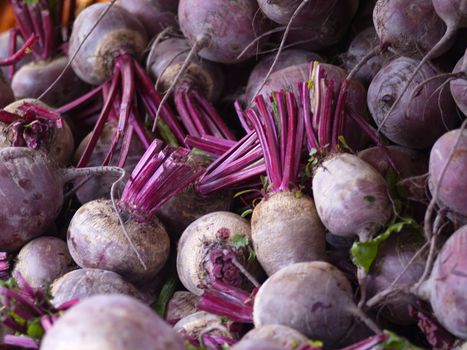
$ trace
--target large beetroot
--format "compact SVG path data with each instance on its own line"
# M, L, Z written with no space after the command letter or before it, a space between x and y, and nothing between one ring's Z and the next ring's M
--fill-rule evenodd
M453 128L457 125L458 121L454 102L447 89L442 89L441 85L445 79L438 79L428 82L420 89L415 89L419 83L438 74L430 65L424 64L409 86L408 92L404 94L396 107L391 108L402 92L409 77L416 68L418 61L410 58L401 57L392 61L377 73L368 90L368 106L373 118L385 136L395 143L411 148L423 149L431 146L444 132Z

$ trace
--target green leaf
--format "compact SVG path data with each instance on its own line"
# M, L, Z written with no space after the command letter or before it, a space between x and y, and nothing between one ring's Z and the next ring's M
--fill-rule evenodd
M295 198L298 199L299 199L303 197L303 193L299 191L295 191L294 194Z
M248 236L244 235L237 235L239 234L232 236L232 244L234 248L238 249L246 247L250 246L249 245L249 241Z
M180 146L175 136L168 125L160 118L159 118L157 122L157 126L161 137L166 143L176 147Z
M384 350L422 350L422 348L417 347L412 344L407 340L390 331L386 330L383 332L390 337L382 344Z
M245 210L241 213L240 217L241 216L243 218L245 218L252 214L253 210L253 209L250 208Z
M324 342L320 341L309 340L308 343L310 346L315 347L322 348L324 344L322 343Z
M344 136L343 135L339 135L341 136L338 136L338 141L341 147L348 150L352 150L351 148L346 141Z
M233 198L237 198L245 194L257 191L256 189L245 189L247 190L240 191L234 194Z
M36 318L29 322L28 321L27 330L27 335L35 339L42 339L45 333L45 331L42 326L40 322L40 319Z
M194 147L194 148L191 149L191 153L194 155L196 155L209 158L212 157L209 154L199 149Z
M390 223L384 232L377 236L375 238L365 242L354 242L351 248L350 253L352 262L358 267L362 268L368 273L374 261L377 256L379 245L384 241L388 239L392 234L396 232L400 232L405 226L411 226L415 228L419 228L419 225L413 219L409 218L402 218L400 222Z
M178 279L177 275L173 275L166 281L162 288L157 301L154 307L157 313L162 317L164 317L166 311L167 305L170 299L173 295L178 281Z
M250 245L248 248L249 254L247 260L247 262L251 262L256 259L256 254L254 250Z
M23 0L23 2L27 5L37 4L39 1L40 0Z

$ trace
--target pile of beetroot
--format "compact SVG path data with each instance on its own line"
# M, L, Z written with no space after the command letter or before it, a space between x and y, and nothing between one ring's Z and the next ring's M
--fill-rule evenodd
M55 350L224 350L287 350L344 349L349 350L464 349L467 339L467 0L116 0L89 4L84 10L77 0L8 0L16 18L16 27L0 36L0 348Z

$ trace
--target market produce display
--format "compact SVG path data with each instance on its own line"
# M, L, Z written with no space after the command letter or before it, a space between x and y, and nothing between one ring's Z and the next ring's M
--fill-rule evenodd
M0 349L75 350L438 350L465 349L467 338L467 0L0 0Z

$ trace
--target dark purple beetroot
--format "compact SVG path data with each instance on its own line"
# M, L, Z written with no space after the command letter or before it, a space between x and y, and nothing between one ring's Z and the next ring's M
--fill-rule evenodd
M368 53L379 45L379 39L373 26L372 26L365 29L355 36L350 45L346 53L341 56L346 71L350 72ZM356 72L354 77L366 87L368 87L373 78L382 67L394 57L394 54L388 51L384 52L371 58Z
M467 78L466 76L463 78L457 79L450 82L450 90L453 97L458 107L466 117L467 115ZM457 63L453 71L455 73L463 71L467 76L467 54L464 55Z
M311 21L302 25L293 24L286 41L286 45L292 45L296 48L300 48L308 50L317 51L338 43L346 33L353 17L357 11L358 1L354 0L340 0L338 1L331 1L334 6L328 14L317 20Z
M439 186L437 197L438 202L441 207L446 207L456 216L463 221L467 221L467 182L464 175L467 170L467 130L463 129L461 134L461 129L456 129L446 133L439 138L434 145L430 153L429 170L429 182L430 190L433 195L435 190ZM442 172L445 167L454 146L460 136L459 142L456 147L453 156L446 169L443 178L441 179Z
M230 191L220 191L207 195L203 195L198 192L192 184L171 198L158 209L157 214L167 229L173 240L177 241L180 237L185 229L193 222L199 218L207 214L218 211L229 211L232 200L232 195ZM209 160L204 157L191 154L188 161L195 166L206 168L210 164Z
M3 74L3 73L0 72L0 108L2 108L9 104L13 102L15 98L12 90L10 84Z
M0 246L2 251L10 252L18 249L28 241L40 235L51 225L61 209L63 198L62 187L63 183L56 166L45 154L28 148L17 147L0 148L0 200L2 204L0 208Z
M33 289L38 289L45 292L51 283L56 279L60 277L72 269L74 265L73 261L68 251L66 242L56 237L45 236L34 239L23 247L17 256L14 271L20 274Z
M112 174L102 174L91 178L75 192L79 201L83 204L96 199L103 198L110 199L110 189L113 183L118 179L118 175ZM108 151L117 126L115 122L111 121L104 126L102 133L88 161L88 166L98 166L102 164ZM130 174L143 154L145 150L138 140L132 139L124 169ZM88 142L92 134L88 134L81 142L76 151L74 157L74 164L77 164L83 153ZM79 177L75 182L76 186L84 179ZM121 142L116 147L116 152L119 152L121 148Z
M169 88L186 59L191 48L189 43L186 39L180 38L171 38L157 43L152 46L147 62L148 70L153 78L157 80L156 88L161 91L165 91ZM191 59L185 72L177 83L175 90L185 83L199 90L208 100L213 101L217 100L221 95L224 83L223 74L219 66L214 63L196 56Z
M436 79L426 83L419 91L414 92L417 85L426 79L438 74L430 65L425 64L417 74L399 103L389 115L380 131L392 141L405 147L421 149L432 146L436 139L446 131L455 127L458 123L459 119L455 110L455 104L448 89L438 89L445 79ZM381 124L387 113L403 89L410 75L418 64L417 60L404 57L398 57L380 70L371 83L368 92L368 107L377 125Z
M118 0L115 4L127 10L139 19L145 28L150 39L154 37L165 28L170 27L176 29L178 25L174 11L176 9L172 8L170 10L163 7L164 4L160 4L161 0Z
M283 25L287 25L293 14L302 2L302 0L258 0L258 3L262 12L269 18L275 22ZM296 25L307 25L311 22L316 22L329 15L329 14L336 5L336 1L330 1L324 2L317 0L311 0L300 11L295 18L293 24Z
M366 280L366 286L369 299L374 295L392 286L396 287L410 286L416 283L422 275L425 268L426 260L426 255L419 255L417 259L409 264L415 253L422 247L423 243L415 232L405 230L390 237L387 241L382 242L378 250L378 255L371 267ZM415 305L417 299L412 295L401 293L400 295L383 303L382 307L377 314L394 323L402 325L408 325L413 324L417 321L409 314L409 305ZM393 284L397 277L397 282Z
M50 87L56 79L63 71L68 62L68 58L63 56L47 61L34 61L24 65L14 74L11 84L16 99L29 98L37 98ZM46 95L41 98L41 101L53 107L58 107L72 101L81 95L86 92L87 86L73 71L69 66L62 77Z
M165 225L172 239L178 240L185 229L193 222L204 215L217 211L226 211L230 209L231 199L231 192L227 191L222 191L205 196L202 195L192 187L191 185L177 195L168 200L165 204L160 207L157 213L158 216Z
M81 47L72 63L72 67L75 73L84 81L90 84L97 85L102 83L110 77L114 71L114 66L115 56L120 52L124 52L138 58L142 55L147 43L147 38L145 30L143 26L136 17L121 7L117 6L112 7L99 23L99 24ZM88 34L91 29L99 18L110 4L100 3L91 6L82 11L75 21L69 44L69 51L70 55L74 54L82 43L83 35Z
M200 42L200 40L204 42L204 47L199 52L200 56L215 62L230 64L246 60L254 55L257 50L257 45L252 46L239 60L237 56L244 50L244 48L258 37L262 32L262 16L258 12L258 5L256 0L181 0L179 4L178 15L181 29L185 36L193 46Z
M398 146L387 146L386 148L391 158L390 158L397 171L399 179L403 179L414 176L423 175L428 171L428 159L426 155L420 152L410 149ZM381 147L375 146L358 152L358 156L374 167L379 173L385 177L392 168L387 157L384 153L385 153Z
M272 72L272 73L281 70L290 66L296 66L314 61L322 61L322 58L318 55L312 52L296 49L289 49L282 52L277 61ZM262 59L256 65L251 72L247 84L245 97L247 103L253 100L261 83L268 72L277 54L270 54ZM306 75L302 78L305 80L307 76Z
M373 14L373 19L374 25L379 37L381 44L389 46L398 54L410 57L419 57L432 48L441 38L447 27L436 13L431 0L378 0L375 6Z
M94 295L107 294L126 294L138 298L142 298L137 289L130 283L124 280L121 276L114 272L97 269L77 269L66 274L54 281L51 287L51 294L53 298L52 303L57 306L62 304L70 300L75 299L83 300Z

